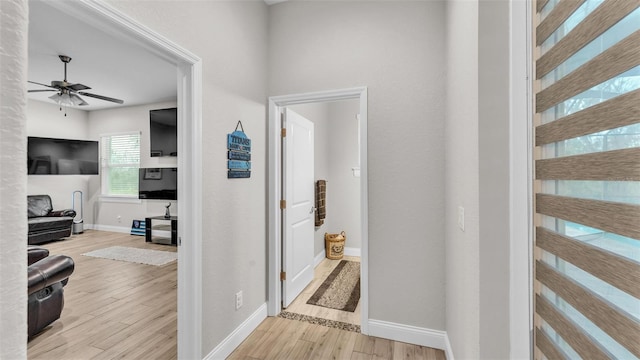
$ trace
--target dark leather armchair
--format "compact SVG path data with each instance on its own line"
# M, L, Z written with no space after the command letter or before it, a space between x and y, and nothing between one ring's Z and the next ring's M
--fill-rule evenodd
M38 244L70 236L72 229L73 219L76 215L75 211L71 209L60 210L56 211L53 210L51 198L47 195L28 195L28 244Z
M28 337L30 338L40 332L51 323L60 318L64 303L63 287L67 284L69 276L74 272L74 262L70 257L62 255L57 255L49 256L49 250L35 246L28 246Z

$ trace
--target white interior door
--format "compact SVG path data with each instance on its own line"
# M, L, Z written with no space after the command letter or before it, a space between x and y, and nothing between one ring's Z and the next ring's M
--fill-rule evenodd
M283 138L283 187L282 191L286 205L282 211L283 225L283 255L283 270L286 275L282 283L283 295L283 306L287 307L313 279L314 271L314 171L314 124L309 120L286 108L283 126L286 130L286 134Z

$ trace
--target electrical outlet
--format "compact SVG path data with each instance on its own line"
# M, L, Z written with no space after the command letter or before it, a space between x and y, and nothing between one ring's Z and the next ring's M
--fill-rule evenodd
M464 232L465 230L465 221L464 217L465 217L464 211L464 207L460 206L458 208L458 217L457 221L459 229Z
M121 223L121 215L117 215L117 217L116 218L118 223Z
M243 293L244 292L240 291L235 295L235 309L237 310L242 307L243 303Z

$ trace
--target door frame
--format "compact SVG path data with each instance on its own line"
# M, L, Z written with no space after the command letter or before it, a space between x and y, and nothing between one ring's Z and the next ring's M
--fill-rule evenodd
M367 86L342 89L268 97L268 106L268 295L267 308L269 316L276 316L282 311L282 299L280 275L281 259L281 213L280 209L281 189L281 148L280 113L282 108L293 105L341 100L359 99L360 123L359 135L360 139L360 202L362 239L361 252L361 333L368 334L368 212L368 178L367 155Z
M202 164L202 62L200 58L108 4L103 0L84 0L82 1L52 1L47 3L114 36L128 42L132 41L161 58L177 66L178 107L178 146L180 154L177 162L180 169L178 182L184 185L178 187L178 211L181 223L178 230L178 244L177 337L178 359L200 359L202 350L201 340L202 318L202 227Z

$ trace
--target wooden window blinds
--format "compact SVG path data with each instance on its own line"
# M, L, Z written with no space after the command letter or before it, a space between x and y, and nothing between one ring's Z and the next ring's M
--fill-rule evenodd
M640 358L640 0L538 0L534 2L533 40L534 75L535 178L534 325L535 359L550 359L636 359Z

